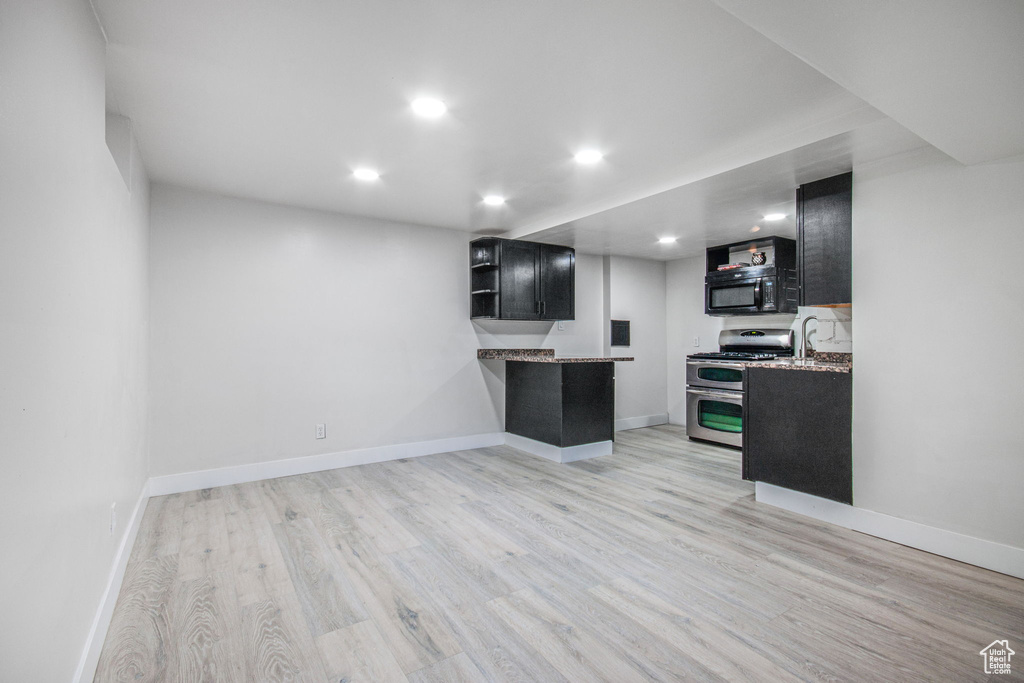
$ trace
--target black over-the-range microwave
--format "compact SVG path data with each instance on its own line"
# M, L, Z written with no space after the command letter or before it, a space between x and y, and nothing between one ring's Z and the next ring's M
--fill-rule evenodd
M705 281L705 312L712 316L769 314L776 313L796 313L799 299L794 240L774 236L707 249L707 271ZM762 265L746 265L742 261L756 253L767 262ZM725 263L727 270L718 270Z

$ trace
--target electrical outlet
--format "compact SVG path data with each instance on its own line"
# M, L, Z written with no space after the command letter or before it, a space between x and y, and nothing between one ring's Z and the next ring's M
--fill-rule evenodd
M564 331L565 329L565 321L558 321L557 323L557 327L558 331Z
M316 424L316 434L315 439L326 439L326 424Z
M115 532L117 519L116 518L116 502L111 504L110 510L109 531L109 535L113 536Z
M700 337L698 336L694 336L693 339L693 346L695 347L699 347L700 345Z

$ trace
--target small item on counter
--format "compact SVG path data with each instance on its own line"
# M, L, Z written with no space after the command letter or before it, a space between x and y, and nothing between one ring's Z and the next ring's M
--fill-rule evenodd
M733 263L721 265L717 267L717 271L726 271L735 269L739 268L750 267L751 263Z
M766 252L756 252L752 254L752 264L755 266L760 266L766 263Z

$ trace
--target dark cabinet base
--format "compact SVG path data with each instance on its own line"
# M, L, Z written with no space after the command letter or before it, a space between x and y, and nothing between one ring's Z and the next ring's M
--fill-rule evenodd
M604 441L612 441L614 433L614 362L576 363L547 363L508 361L506 365L505 403L505 425L508 432L563 448Z
M845 373L759 368L747 368L745 384L743 479L763 482L852 505L852 376Z

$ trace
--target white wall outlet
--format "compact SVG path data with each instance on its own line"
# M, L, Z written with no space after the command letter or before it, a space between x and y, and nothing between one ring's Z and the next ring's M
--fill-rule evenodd
M695 347L699 347L700 345L700 337L698 336L694 336L693 339L693 346Z
M316 434L315 439L326 439L326 424L316 424Z
M111 504L110 510L109 529L109 535L113 536L115 532L117 519L116 516L116 502Z
M558 321L557 323L557 327L558 331L564 331L565 329L565 321Z

